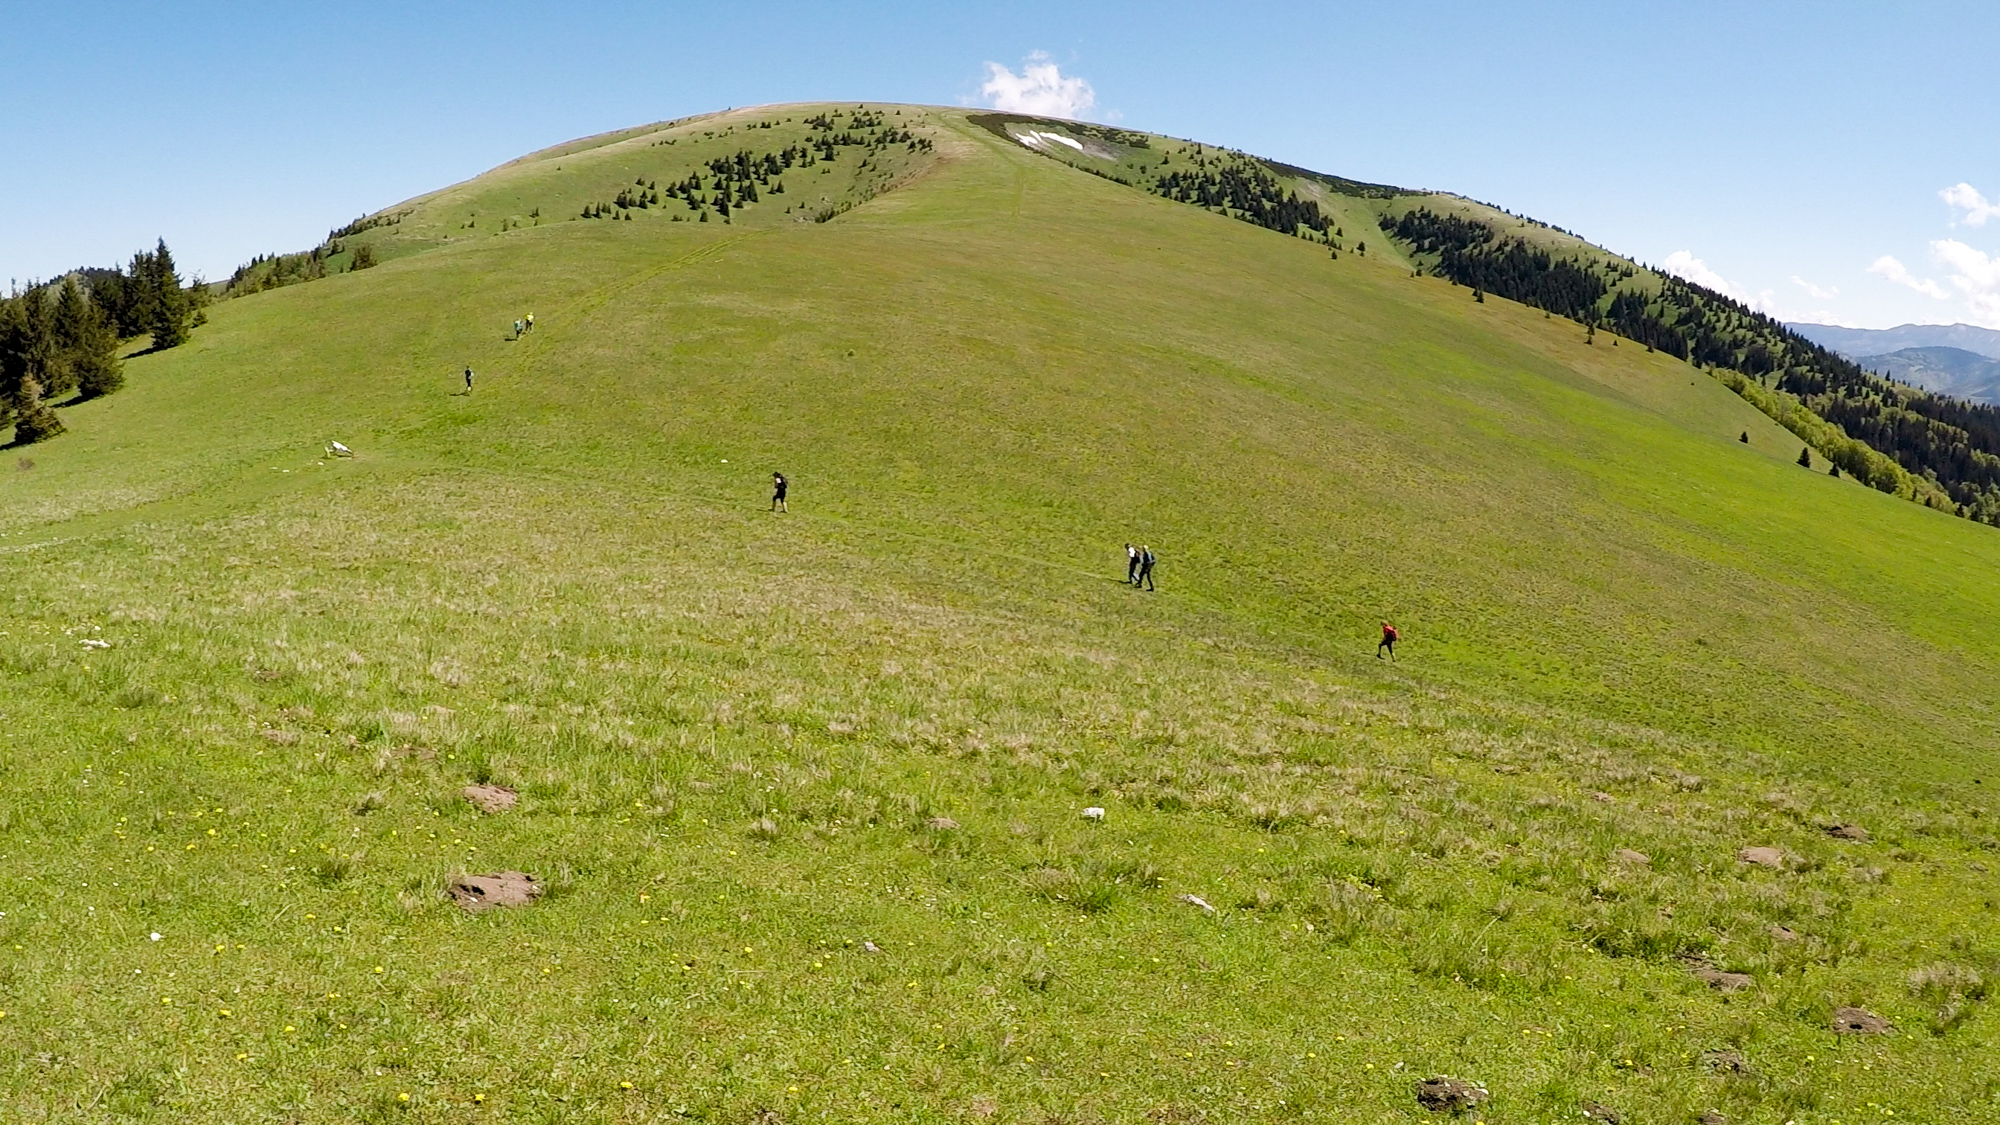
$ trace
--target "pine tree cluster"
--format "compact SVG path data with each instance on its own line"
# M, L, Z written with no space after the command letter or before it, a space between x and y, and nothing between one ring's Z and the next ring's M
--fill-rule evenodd
M1719 293L1662 273L1655 292L1619 287L1636 272L1622 263L1559 258L1518 238L1499 238L1487 223L1422 208L1380 221L1381 228L1416 254L1435 259L1431 270L1449 279L1606 330L1700 366L1733 371L1744 378L1730 385L1769 411L1776 400L1757 389L1773 384L1834 430L1820 435L1821 451L1841 471L1876 488L1953 508L1960 515L2000 526L2000 408L1969 402L1887 380L1793 333L1780 322Z
M32 285L0 299L0 432L12 425L14 444L30 444L61 434L66 428L49 404L67 395L77 402L110 394L123 386L122 364L117 352L120 340L151 333L154 351L179 345L203 321L208 289L198 280L184 286L163 239L154 250L136 253L128 270L95 268L76 270L55 282Z
M783 174L790 170L807 168L839 159L841 148L863 148L863 167L874 153L897 145L912 153L933 151L933 142L891 125L882 113L856 110L850 114L818 114L803 121L814 133L806 141L759 154L747 149L708 161L689 175L662 188L658 181L641 177L620 188L612 201L588 204L581 211L579 218L629 218L632 211L664 206L667 199L679 199L704 222L711 212L727 221L736 210L762 201L767 195L784 195ZM828 217L839 211L828 209Z
M168 248L162 239L153 250L135 254L128 270L90 269L79 271L89 288L91 300L107 314L119 338L127 338L151 333L155 350L177 346L186 340L189 330L203 322L208 296L206 286L197 281L184 287Z
M352 237L370 230L399 224L407 216L414 213L414 208L407 208L396 212L384 212L369 216L365 216L329 232L327 243Z
M112 318L73 274L57 284L37 285L0 301L0 429L12 424L14 444L30 445L62 433L65 427L50 405L50 401L73 393L80 400L107 395L123 385L121 363L117 355L118 334Z
M1162 172L1151 181L1150 190L1163 197L1225 212L1253 224L1287 234L1299 235L1301 227L1324 239L1331 225L1314 201L1302 200L1280 182L1262 162L1236 154L1218 152L1212 157L1204 153L1195 156L1193 169Z
M1440 215L1421 207L1393 221L1383 218L1383 230L1420 254L1438 256L1436 272L1460 284L1577 320L1594 320L1597 306L1609 288L1604 278L1574 259L1560 259L1520 238L1497 238L1489 226L1454 215Z
M230 278L220 285L219 298L230 299L323 278L335 273L369 268L377 263L376 251L371 243L349 243L355 236L369 231L399 225L415 209L406 209L366 216L330 231L324 243L307 252L259 255L233 271ZM345 253L344 263L338 259Z

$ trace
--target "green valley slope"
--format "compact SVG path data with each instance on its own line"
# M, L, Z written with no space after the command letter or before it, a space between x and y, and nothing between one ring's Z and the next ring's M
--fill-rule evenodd
M0 557L10 560L0 841L21 866L0 877L8 1109L27 1120L454 1119L480 1108L545 1120L1409 1120L1413 1079L1438 1071L1485 1081L1490 1121L1562 1121L1599 1102L1635 1121L1868 1119L2000 1106L1983 981L1999 970L1988 788L2000 740L2000 533L1797 467L1798 440L1687 364L1413 273L1391 246L1344 254L1080 173L947 109L826 105L740 110L575 142L386 211L343 236L384 264L219 304L188 346L131 360L124 393L71 409L73 432L0 484ZM452 873L518 868L551 890L530 910L465 916L443 900ZM802 154L721 214L717 160ZM1119 584L1128 539L1160 552L1159 594ZM1829 1014L1850 1003L1887 1014L1897 1035L1835 1036ZM489 779L520 790L516 811L483 818L456 794ZM1352 228L1398 199L1323 189ZM1401 663L1373 659L1381 619L1403 626ZM771 471L792 477L791 513L765 511ZM1742 991L1712 989L1695 970L1747 973ZM1778 847L1782 871L1737 860L1747 846Z

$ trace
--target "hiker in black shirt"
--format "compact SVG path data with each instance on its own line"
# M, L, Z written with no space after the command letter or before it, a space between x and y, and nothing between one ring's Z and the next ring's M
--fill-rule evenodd
M1149 546L1141 545L1138 559L1139 565L1139 573L1138 578L1134 583L1135 587L1143 584L1147 590L1156 590L1152 576L1156 558Z
M788 511L786 500L788 481L782 473L774 472L773 477L774 492L771 504L771 511Z

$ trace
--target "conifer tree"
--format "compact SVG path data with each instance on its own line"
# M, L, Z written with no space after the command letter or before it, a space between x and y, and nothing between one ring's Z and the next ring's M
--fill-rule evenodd
M0 420L12 420L15 445L32 444L63 432L63 423L43 401L42 378L51 357L52 335L49 330L48 303L45 288L37 287L8 300L0 301Z
M170 252L161 238L151 258L149 275L146 279L153 303L151 321L154 351L175 347L186 341L193 311L192 302L184 291Z
M1803 447L1796 463L1803 467L1811 468L1811 454L1810 447Z
M60 378L51 372L50 393L59 394L74 391L86 400L108 394L122 387L123 377L117 351L117 335L103 311L72 277L65 281L55 303L52 328L63 369Z
M20 379L13 398L14 443L18 445L33 444L59 435L64 432L65 426L55 412L43 402L39 383L31 374Z

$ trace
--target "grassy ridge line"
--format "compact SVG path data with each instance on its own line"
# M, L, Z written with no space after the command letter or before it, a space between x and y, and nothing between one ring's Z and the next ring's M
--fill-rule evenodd
M1657 299L1669 287L1688 288L1680 282L1561 230L1459 196L1354 182L1237 152L1100 126L1005 114L982 114L971 118L992 132L1078 168L1132 187L1172 195L1166 183L1174 155L1212 171L1220 165L1251 176L1274 172L1289 185L1289 194L1315 202L1329 224L1314 231L1283 229L1280 233L1312 235L1339 249L1342 226L1356 224L1358 252L1365 232L1418 209L1483 225L1504 240L1517 241L1595 273L1608 270L1608 300L1625 294ZM1949 460L1932 459L1928 477L1912 474L1890 456L1849 435L1839 422L1810 411L1782 409L1781 400L1761 394L1744 396L1791 429L1822 456L1879 490L1931 507L1985 520L1985 501L1977 499L1978 473L1961 481ZM1415 269L1441 269L1436 255L1420 255L1400 237L1377 241L1377 256L1403 260ZM1806 343L1782 331L1763 337L1738 325L1734 330L1738 347ZM1225 210L1234 217L1276 228L1289 227L1290 218L1278 223L1232 204ZM1040 140L1022 126L1032 126L1043 136L1082 136L1090 141L1078 147ZM1602 299L1592 311L1550 306L1581 321L1595 321L1605 309ZM1707 301L1746 316L1750 311L1724 296L1700 290ZM1742 372L1730 372L1724 379L1736 388L1749 385ZM1760 369L1740 357L1726 361L1754 375ZM1935 477L1940 469L1953 478L1941 484ZM1928 457L1904 445L1904 456ZM1957 441L1978 441L1960 429ZM1370 220L1355 224L1357 208ZM1965 504L1952 500L1954 487Z

